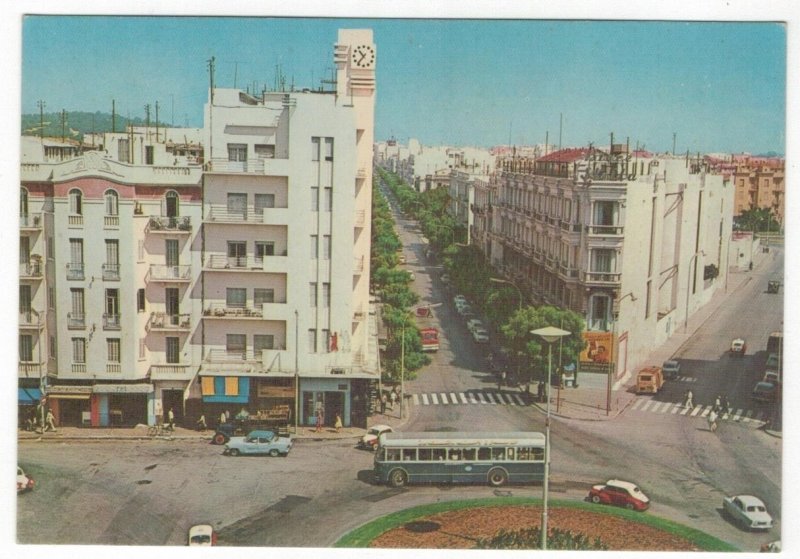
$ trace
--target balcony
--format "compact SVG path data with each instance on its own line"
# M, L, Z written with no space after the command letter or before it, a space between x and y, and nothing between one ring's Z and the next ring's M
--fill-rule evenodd
M85 314L81 313L71 313L67 313L67 325L68 329L85 329L86 325Z
M191 265L179 265L175 266L165 265L159 265L151 264L148 276L148 281L171 282L189 282L191 279Z
M610 225L590 225L588 227L590 235L607 236L622 236L624 229L622 226Z
M620 281L621 273L601 272L592 271L590 272L584 272L584 283L588 284L607 285L611 285L618 284Z
M119 227L119 216L115 215L105 215L104 218L104 228L111 228L115 229Z
M579 276L579 269L563 264L559 264L558 268L558 272L561 277L568 280L573 279L577 279Z
M37 231L41 231L43 227L42 213L29 213L20 215L20 230L32 232Z
M189 234L192 229L191 220L190 216L175 216L171 217L161 216L150 216L146 230L147 233L170 233Z
M238 350L216 349L209 349L207 353L204 362L211 364L249 364L253 365L262 363L262 354L256 355L253 349Z
M102 264L102 279L105 281L120 281L120 264Z
M26 361L20 360L18 363L18 375L24 377L40 377L46 374L46 364L32 361Z
M39 330L43 329L45 324L40 315L37 311L31 309L25 310L19 312L19 327L22 329L35 329Z
M68 215L68 226L72 228L83 227L84 223L83 215Z
M33 258L26 262L20 262L20 271L19 275L21 279L33 280L34 279L42 279L43 275L43 264L41 260Z
M149 372L150 378L153 379L158 377L177 376L182 376L187 375L190 371L190 365L182 364L151 364Z
M203 311L204 318L219 319L263 319L263 309L260 307L234 306L229 306L222 304L213 303Z
M252 205L237 211L230 210L226 205L220 204L211 204L209 210L206 222L227 223L284 225L288 225L288 207L274 207L256 208Z
M103 314L103 319L102 321L104 330L121 330L121 321L120 314Z
M366 224L365 210L356 210L354 218L354 226L359 228L363 228Z
M119 363L107 363L106 366L106 373L121 373L121 364Z
M66 264L66 280L85 280L84 269L84 263L80 262L81 263L70 263Z
M359 275L363 273L365 265L365 261L364 257L354 258L354 265L353 270L354 274Z
M74 373L86 373L86 363L72 363L71 366L71 372Z
M189 313L183 314L168 314L165 312L152 312L146 326L148 332L155 332L162 331L164 332L189 331L191 324L191 316Z

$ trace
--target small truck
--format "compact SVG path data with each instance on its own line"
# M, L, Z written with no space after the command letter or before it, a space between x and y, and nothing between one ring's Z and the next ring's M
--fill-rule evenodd
M436 352L439 348L439 330L434 326L435 322L432 307L439 305L428 305L426 306L418 307L415 312L420 335L423 352Z
M650 366L642 369L637 373L636 382L636 393L639 394L646 393L655 394L664 386L664 375L661 367L655 366Z

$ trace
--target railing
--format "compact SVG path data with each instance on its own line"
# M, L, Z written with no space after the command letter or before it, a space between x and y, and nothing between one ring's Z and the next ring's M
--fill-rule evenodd
M209 349L205 361L209 363L262 363L262 357L260 351L257 356L252 349L238 350L214 349Z
M150 364L150 373L151 377L155 374L173 374L177 375L182 374L186 374L191 366L183 364Z
M181 232L189 233L192 229L191 220L191 216L174 216L170 217L164 216L150 216L149 219L147 229L148 232L164 232L168 233Z
M108 215L104 216L104 226L107 227L118 227L119 225L119 216L111 215Z
M102 276L103 280L112 281L116 281L120 280L120 264L102 264Z
M559 274L565 277L570 278L579 278L579 272L577 268L572 267L563 264L559 264Z
M120 314L103 314L103 330L121 330L121 323Z
M36 311L32 309L20 311L19 316L19 323L20 327L42 327L43 325L40 314Z
M584 272L584 281L587 283L618 283L620 280L621 273L601 272L596 272L590 271L588 272Z
M74 373L86 373L86 364L84 363L72 363L71 366L71 372Z
M28 361L19 361L19 374L27 376L32 375L41 376L45 371L45 364L36 362Z
M624 229L622 226L608 225L589 225L589 235L613 235L617 236L622 235Z
M27 229L42 229L42 213L30 213L26 214L20 214L20 227Z
M243 209L236 211L231 210L225 205L211 205L208 217L209 221L232 223L246 223L265 224L265 214L268 218L270 210L286 210L288 207L272 207L256 208L252 204Z
M83 226L84 221L83 220L83 216L81 215L71 215L69 216L68 217L68 225L73 226Z
M355 216L354 223L355 227L364 227L366 222L365 214L366 214L365 210L357 210Z
M257 158L252 160L242 161L230 161L226 159L218 158L214 158L206 162L207 170L211 172L225 172L248 173L259 173L263 174L265 171L265 158Z
M107 363L106 366L106 373L120 373L121 371L121 364L119 363Z
M84 265L81 261L81 263L70 263L66 264L67 276L67 280L85 280L84 271Z
M20 263L20 277L41 278L43 275L42 266L42 262L39 260L30 260L32 261Z
M71 313L67 313L67 327L70 329L85 329L86 325L85 314L75 314Z
M158 329L169 330L185 330L190 328L191 320L191 314L187 313L183 314L169 314L165 312L152 312L150 317L146 326L147 331Z
M175 266L150 264L149 279L157 281L189 281L191 278L191 265L179 265Z
M223 304L211 304L208 308L204 309L204 316L212 318L263 318L263 312L261 307L254 307L240 306L242 307L227 306Z

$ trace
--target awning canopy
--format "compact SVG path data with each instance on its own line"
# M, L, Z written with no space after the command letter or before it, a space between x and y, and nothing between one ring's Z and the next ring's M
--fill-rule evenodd
M34 388L18 388L18 399L19 405L34 405L38 404L40 400L42 395L41 390Z
M62 399L89 399L92 391L92 386L78 386L54 385L48 389L46 396L49 398Z

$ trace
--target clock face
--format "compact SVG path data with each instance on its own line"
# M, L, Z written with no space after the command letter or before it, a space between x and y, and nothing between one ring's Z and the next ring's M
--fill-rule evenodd
M375 52L373 47L369 45L359 45L354 48L352 55L352 61L355 66L359 68L370 68L374 66L375 58Z

